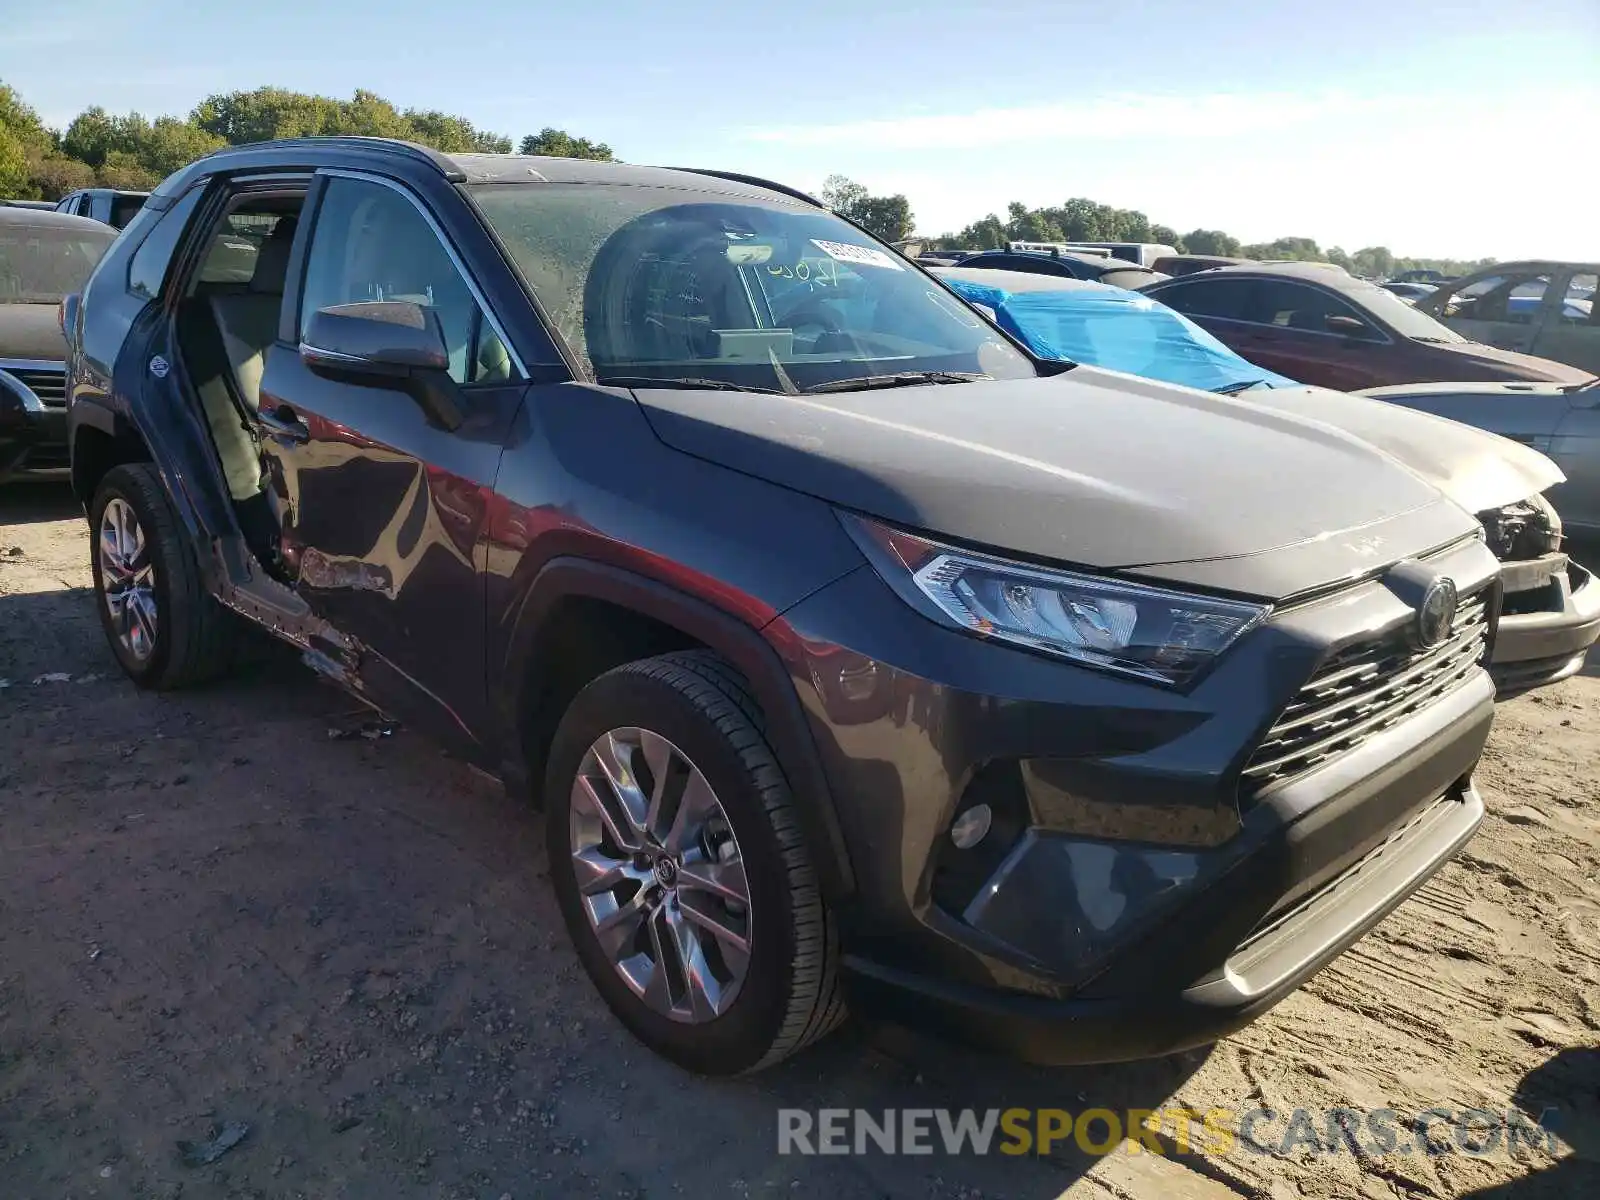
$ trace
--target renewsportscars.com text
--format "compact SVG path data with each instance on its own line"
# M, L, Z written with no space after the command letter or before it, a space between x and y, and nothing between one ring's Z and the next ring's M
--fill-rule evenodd
M1519 1149L1553 1150L1548 1113L1535 1120L1515 1110L1433 1108L1408 1117L1392 1109L1191 1109L1180 1107L1118 1111L1097 1107L1075 1112L1063 1109L778 1109L778 1153L803 1155L898 1154L1044 1155L1073 1148L1090 1155L1106 1155L1126 1143L1130 1153L1226 1155L1243 1152L1267 1155L1307 1151L1320 1154L1354 1153L1367 1156L1462 1153L1479 1156L1513 1153Z

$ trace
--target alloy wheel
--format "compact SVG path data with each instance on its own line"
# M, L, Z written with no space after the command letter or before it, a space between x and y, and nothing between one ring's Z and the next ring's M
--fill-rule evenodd
M616 728L598 738L585 754L570 794L570 853L583 908L604 953L629 988L652 1010L676 1022L696 1024L716 1019L735 1002L750 963L751 911L744 861L726 813L700 769L672 742L646 729Z
M106 504L100 520L98 553L102 593L117 639L132 658L142 664L154 652L158 628L157 602L155 593L156 577L148 543L134 508L124 499L114 496Z

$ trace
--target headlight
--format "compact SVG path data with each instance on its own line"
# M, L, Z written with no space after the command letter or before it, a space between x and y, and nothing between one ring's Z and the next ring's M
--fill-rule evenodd
M971 634L1014 643L1091 666L1173 686L1183 686L1198 677L1237 638L1266 615L1267 608L1018 563L946 545L853 515L842 515L845 523L886 581L915 606Z
M1563 537L1562 519L1544 495L1538 494L1527 499L1479 514L1489 549L1503 562L1513 562L1534 559L1560 549Z

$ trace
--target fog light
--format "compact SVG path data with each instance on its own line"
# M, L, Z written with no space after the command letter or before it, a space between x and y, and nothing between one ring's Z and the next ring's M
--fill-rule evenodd
M950 835L954 844L958 849L965 850L976 846L990 831L993 815L989 804L980 803L968 809L957 817L950 827Z

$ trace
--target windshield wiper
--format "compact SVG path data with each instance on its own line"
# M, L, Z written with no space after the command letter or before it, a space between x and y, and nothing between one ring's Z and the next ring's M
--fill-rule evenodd
M847 378L829 381L801 389L806 394L863 390L931 384L965 383L993 378L985 373L941 371L915 371Z
M650 388L735 391L777 395L787 394L777 389L738 384L730 381L699 377L664 377L633 375L615 375L595 378L598 385L634 388Z
M1229 396L1236 395L1259 386L1270 387L1265 379L1255 379L1227 385L1212 389L1213 393Z

